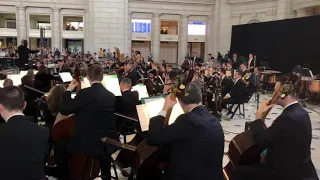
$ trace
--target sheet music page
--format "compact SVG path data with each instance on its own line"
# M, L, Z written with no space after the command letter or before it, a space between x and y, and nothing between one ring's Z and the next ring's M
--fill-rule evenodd
M111 92L116 96L122 96L120 89L118 77L117 79L117 75L105 75L102 84L104 81L105 85L106 89L107 89Z
M157 116L158 114L161 110L164 104L165 99L161 97L156 98L146 99L145 102L148 114L150 118ZM183 110L178 102L173 108L170 117L168 125L169 123L169 125L173 123L176 119L176 118L182 114L184 114Z
M72 77L70 72L61 72L63 73L59 73L59 75L64 83L67 82L71 82L73 79L73 77Z
M11 75L13 74L9 75L7 75L7 78L11 79L13 81L13 85L15 86L19 86L21 83L21 79L23 76L24 75L16 74Z
M76 93L72 93L71 96L72 99L74 99L76 95Z
M147 109L145 104L140 104L142 105L136 105L136 107L138 115L141 128L142 132L150 130L149 129L149 125L150 119L148 115Z
M148 94L146 86L142 84L138 84L138 85L132 87L133 92L134 91L137 91L139 94L139 100L141 100L141 98L145 98L149 97L149 94Z
M0 80L0 88L4 88L3 87L4 80Z
M23 75L21 76L27 75L28 71L20 71L20 75ZM36 74L37 74L38 71L34 70L33 69L33 73Z

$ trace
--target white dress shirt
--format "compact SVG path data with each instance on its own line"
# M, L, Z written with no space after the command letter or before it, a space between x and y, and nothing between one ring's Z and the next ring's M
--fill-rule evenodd
M11 114L13 115L9 116L7 120L8 120L14 116L20 116L18 115L25 116L23 113L14 113L16 114Z
M284 108L284 110L290 106L294 104L297 104L298 102L299 101L294 101L294 102L287 104Z

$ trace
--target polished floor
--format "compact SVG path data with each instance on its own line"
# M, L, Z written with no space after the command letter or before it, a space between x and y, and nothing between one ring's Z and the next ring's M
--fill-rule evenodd
M236 134L243 132L245 127L245 122L248 121L254 120L255 117L256 103L254 96L249 102L245 104L245 118L242 116L236 115L230 120L223 120L226 119L224 111L223 117L221 123L225 132L225 152L228 153L229 143ZM306 109L309 114L311 118L313 131L313 137L311 147L312 160L314 164L317 169L319 177L320 177L320 113L319 115L320 109L320 105L311 105L307 104L307 108ZM275 106L268 115L266 119L266 124L271 126L272 121L281 113L283 108L279 106ZM260 95L260 101L266 100L271 98L270 95ZM229 160L227 155L224 155L223 166L227 164ZM123 180L128 179L123 176L119 170L118 171L119 180ZM134 136L127 136L127 139L129 140ZM116 157L117 153L113 156Z

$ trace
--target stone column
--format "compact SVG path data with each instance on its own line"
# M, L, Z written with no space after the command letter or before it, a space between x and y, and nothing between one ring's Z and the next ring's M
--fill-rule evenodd
M51 31L52 35L52 43L51 47L53 52L56 50L54 49L59 49L60 52L62 52L61 45L61 31L60 24L61 26L60 17L60 9L58 8L52 8L52 21L51 25L52 25Z
M87 51L90 51L90 53L93 53L94 51L93 43L93 39L92 35L90 38L90 36L92 33L93 29L92 25L93 23L91 19L90 21L90 19L92 15L93 14L90 14L88 9L85 9L84 22L84 53L87 53Z
M277 9L276 20L280 20L284 19L293 18L295 17L295 14L293 10L292 9L293 1L291 0L278 0L277 3Z
M188 52L187 48L188 46L188 15L182 15L180 24L179 38L179 42L178 44L179 48L178 65L181 65L183 63Z
M160 15L158 13L154 13L153 15L152 24L152 28L151 30L152 32L151 51L153 55L153 60L158 61L159 61L160 55L160 30L161 32L160 25Z
M207 54L212 53L210 54L214 53L211 51L213 50L212 48L213 40L212 36L213 36L212 30L213 28L213 24L212 15L210 15L208 16L206 31L206 38L205 45L206 49L205 53L204 58L206 61Z
M17 26L17 46L19 46L20 45L22 40L28 40L27 30L26 17L26 7L24 6L17 6L16 20Z
M216 0L215 7L214 5L213 19L214 17L213 21L212 36L213 34L212 41L213 41L212 46L213 46L212 49L214 51L210 53L214 56L216 56L219 50L219 40L220 24L220 1L218 0Z

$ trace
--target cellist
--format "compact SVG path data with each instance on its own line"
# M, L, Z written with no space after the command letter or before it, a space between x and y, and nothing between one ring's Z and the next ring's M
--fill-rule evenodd
M234 169L231 176L231 180L318 180L318 178L313 164L311 158L310 146L312 137L312 129L309 115L306 110L302 108L295 96L296 89L288 76L284 76L279 78L275 85L273 99L271 105L268 100L261 103L256 113L256 120L249 125L253 135L253 140L255 144L264 148L265 162L261 164L250 166L240 166ZM275 104L274 103L283 107L284 109L282 113L275 119L272 125L267 129L264 123L267 114Z
M178 180L209 180L213 179L218 180L223 180L222 161L224 150L224 134L219 120L215 117L201 104L202 100L202 93L200 87L192 81L191 83L186 86L184 95L177 98L185 114L180 115L172 125L165 125L165 118L168 112L177 102L176 100L172 100L170 96L167 97L161 112L150 120L148 136L147 137L147 144L154 146L159 146L171 144L171 159L168 172L163 179Z
M61 179L68 179L68 157L72 153L83 153L90 157L99 159L99 163L101 168L101 175L104 176L103 180L112 178L110 171L111 165L110 154L112 154L114 149L107 148L100 140L101 137L109 137L115 139L119 138L117 136L114 113L116 105L116 99L114 95L104 87L101 83L103 79L103 68L99 65L94 64L88 68L87 77L90 83L91 87L80 90L73 100L71 97L71 93L78 84L78 80L73 80L68 87L66 92L62 95L62 99L60 105L60 114L65 115L74 114L75 122L73 132L73 136L70 138L55 144L55 153L56 161L60 170Z

